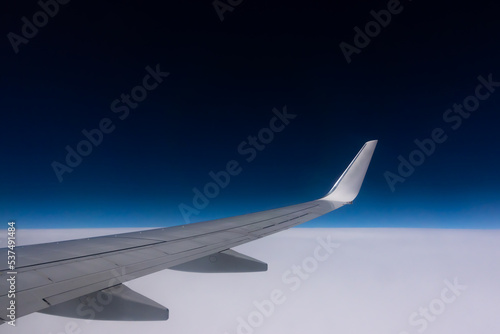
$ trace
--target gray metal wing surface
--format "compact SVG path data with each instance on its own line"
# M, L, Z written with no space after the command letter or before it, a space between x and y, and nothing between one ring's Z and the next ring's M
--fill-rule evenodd
M267 269L267 264L231 250L231 248L292 227L311 220L352 202L358 193L372 157L377 141L368 141L362 148L328 194L324 197L313 201L250 214L172 227L82 239L16 247L15 299L9 298L10 276L5 260L0 265L0 320L7 322L11 320L6 311L12 300L16 300L16 318L38 311L50 314L80 318L91 318L81 306L90 303L101 294L101 298L113 298L115 303L104 312L92 315L92 319L115 320L167 320L169 309L127 288L123 283L167 268L195 272L230 272L263 271ZM0 258L7 259L7 247L0 250Z

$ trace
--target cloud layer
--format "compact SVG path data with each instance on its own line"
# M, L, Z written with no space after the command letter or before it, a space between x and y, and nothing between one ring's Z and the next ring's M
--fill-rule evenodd
M498 261L500 253L500 231L412 229L300 229L290 230L235 248L240 252L269 263L268 272L243 274L196 274L167 270L126 283L129 287L170 308L170 319L165 322L115 322L83 321L38 314L30 315L19 319L15 328L3 324L1 333L45 333L49 334L72 333L219 333L364 333L402 334L425 333L491 333L500 331L496 313L500 306L500 265ZM19 232L19 240L22 244L77 238L120 232L126 229L95 229L91 230L30 230Z

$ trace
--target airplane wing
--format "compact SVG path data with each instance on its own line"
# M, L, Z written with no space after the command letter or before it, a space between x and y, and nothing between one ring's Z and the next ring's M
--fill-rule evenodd
M121 283L165 269L170 269L195 272L250 272L267 270L267 264L235 251L231 248L295 226L318 217L352 202L358 194L377 143L375 139L366 143L328 193L321 199L271 210L179 226L74 240L16 247L16 274L11 274L5 260L0 263L0 318L5 322L13 320L9 308L15 300L15 318L36 312L76 318L106 320L168 320L168 309L148 298L139 294ZM8 247L0 250L0 258L7 259ZM14 287L15 298L9 295Z

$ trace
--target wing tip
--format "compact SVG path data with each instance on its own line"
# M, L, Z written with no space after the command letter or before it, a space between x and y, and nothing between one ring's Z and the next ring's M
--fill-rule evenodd
M371 140L366 142L339 178L331 189L322 199L337 202L350 203L357 197L371 160L376 146L379 140Z

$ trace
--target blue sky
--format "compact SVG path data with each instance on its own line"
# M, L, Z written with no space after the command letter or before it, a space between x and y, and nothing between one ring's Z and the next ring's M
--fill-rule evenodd
M308 7L283 1L270 2L264 9L253 3L244 3L221 22L211 4L171 4L169 8L130 1L118 4L105 0L97 11L93 4L69 3L16 53L8 39L2 43L2 115L0 181L0 221L16 220L21 228L139 227L168 226L185 223L178 205L192 203L194 187L200 189L210 181L209 172L222 171L230 160L238 160L242 169L192 221L219 218L313 200L326 193L366 140L380 140L364 185L355 203L303 226L378 227L498 228L500 207L498 157L500 91L493 91L458 124L444 119L448 109L474 95L481 77L500 82L498 21L489 6L474 7L453 3L434 4L404 3L404 9L348 63L339 46L341 42L354 43L355 29L371 21L370 11L383 9L387 2L366 2L355 5L311 3ZM295 117L248 163L237 147L270 125L274 107L282 112L284 107ZM418 148L414 142L429 139L438 127L446 136L414 171L391 189L386 178L387 172L397 174L400 156L406 159ZM85 137L82 131L100 128L102 120L109 120L108 131L73 170L58 177L53 162L66 165L67 146L74 150ZM40 10L35 2L23 1L2 14L2 31L21 34L22 18ZM124 116L126 102L112 103L124 95L139 94L148 74L146 85L156 86ZM153 70L169 74L155 80Z

